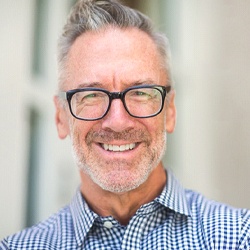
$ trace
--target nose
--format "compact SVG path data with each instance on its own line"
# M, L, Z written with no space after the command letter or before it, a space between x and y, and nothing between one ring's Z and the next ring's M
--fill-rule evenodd
M129 115L120 99L113 99L111 106L107 114L103 119L102 124L102 128L105 129L110 129L116 132L121 132L125 130L133 128L135 124L135 118Z

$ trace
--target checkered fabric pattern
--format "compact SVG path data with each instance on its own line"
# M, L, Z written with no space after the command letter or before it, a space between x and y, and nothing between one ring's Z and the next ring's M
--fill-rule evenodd
M92 211L82 197L80 191L78 190L70 205L65 207L47 220L4 239L0 244L0 249L31 250L59 250L91 249L98 250L118 249L129 250L150 250L171 249L181 250L185 249L192 250L223 249L227 250L238 249L250 250L250 212L247 210L233 208L213 201L209 201L199 194L182 188L172 174L168 172L168 180L166 186L160 196L148 204L142 206L131 219L127 226L120 225L116 220L111 217L100 217Z

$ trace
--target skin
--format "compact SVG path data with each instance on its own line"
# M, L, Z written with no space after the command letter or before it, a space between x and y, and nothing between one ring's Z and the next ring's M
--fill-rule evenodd
M174 100L175 94L173 90L169 95L169 102L165 103L163 111L157 117L142 119L134 118L129 115L124 108L121 100L114 100L108 113L103 119L96 121L81 121L72 117L67 106L61 105L57 97L54 98L56 109L56 114L55 118L59 137L63 139L70 135L77 166L78 165L80 169L82 195L93 210L101 216L112 216L125 226L141 205L150 202L160 194L166 183L166 173L161 161L166 143L166 134L174 131L176 116ZM135 28L123 29L115 29L110 27L97 33L93 32L88 32L78 37L72 46L69 53L66 70L66 80L63 87L64 91L81 87L91 86L104 88L110 91L121 91L131 86L148 83L166 86L167 80L167 73L161 66L161 59L154 43L147 34ZM107 151L100 145L104 144L121 145L135 143L136 147L132 150L117 152Z

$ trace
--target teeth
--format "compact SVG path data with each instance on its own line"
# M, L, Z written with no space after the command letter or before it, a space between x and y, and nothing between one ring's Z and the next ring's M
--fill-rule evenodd
M120 152L128 150L130 150L134 149L136 145L135 143L131 143L131 144L120 145L119 147L119 145L103 144L102 145L103 148L108 151Z

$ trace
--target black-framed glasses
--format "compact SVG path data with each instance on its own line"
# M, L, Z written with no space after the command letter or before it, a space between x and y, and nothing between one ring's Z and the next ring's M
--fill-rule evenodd
M92 121L101 119L108 113L113 99L121 99L125 109L132 117L139 118L147 118L152 117L157 115L161 112L163 108L166 95L171 90L171 86L149 85L140 85L128 88L121 92L110 92L104 89L88 87L84 88L70 90L66 92L60 92L59 96L67 100L71 114L77 119L88 121Z

